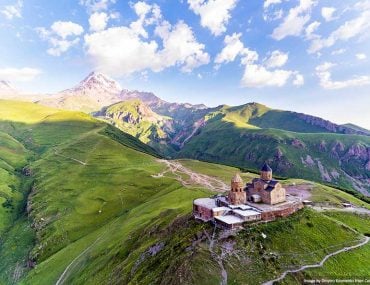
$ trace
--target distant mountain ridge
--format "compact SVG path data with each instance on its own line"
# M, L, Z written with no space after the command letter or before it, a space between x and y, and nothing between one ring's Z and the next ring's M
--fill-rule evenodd
M245 168L258 168L263 162L268 161L280 176L303 178L328 183L349 189L354 189L366 195L370 194L370 131L350 124L339 125L318 117L290 111L275 110L258 103L249 103L238 106L221 105L212 109L202 104L196 105L184 103L169 103L150 92L122 89L116 81L100 73L93 72L74 87L38 101L37 103L63 109L84 111L104 120L139 139L163 155L170 158L182 157L223 163Z

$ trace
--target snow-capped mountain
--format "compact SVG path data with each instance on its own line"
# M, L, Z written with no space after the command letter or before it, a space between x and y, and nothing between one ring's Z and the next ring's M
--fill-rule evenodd
M88 112L96 111L104 107L121 101L121 91L122 89L119 83L103 74L95 72L92 72L83 80L77 85L71 89L67 89L47 99L41 101L38 103L54 107L71 110L76 110Z
M38 103L49 106L70 110L75 110L87 112L93 112L101 110L101 108L114 104L118 102L136 99L140 100L151 108L156 112L162 115L171 116L176 111L181 111L180 113L196 110L206 109L206 105L195 105L180 103L170 103L161 99L152 93L133 90L122 89L119 83L105 75L97 72L92 72L78 84L72 88L62 91L55 95L51 95L46 99L41 99Z
M84 93L88 93L93 92L89 95L93 95L97 93L101 93L118 94L120 93L122 89L118 82L101 73L95 72L91 72L88 76L77 85L73 88L62 91L62 93L80 92Z

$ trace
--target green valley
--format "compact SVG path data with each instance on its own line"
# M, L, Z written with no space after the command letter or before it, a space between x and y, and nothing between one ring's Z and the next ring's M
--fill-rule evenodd
M370 158L369 154L370 138L367 131L351 125L338 125L323 119L299 113L271 109L255 102L233 107L225 105L214 108L197 108L190 106L186 108L179 106L170 108L170 103L166 103L153 95L134 93L129 100L118 103L103 109L94 115L103 119L124 131L129 133L154 148L164 156L172 158L190 158L217 163L225 164L251 170L256 169L266 161L274 168L279 176L301 178L329 184L360 195L369 196L370 186L368 181L369 177Z

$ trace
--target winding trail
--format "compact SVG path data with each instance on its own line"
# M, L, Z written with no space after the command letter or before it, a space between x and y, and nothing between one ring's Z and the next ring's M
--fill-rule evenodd
M276 279L263 283L263 285L272 285L276 282L280 281L284 279L288 273L296 273L305 270L305 269L316 268L322 267L327 260L331 257L341 253L344 252L361 247L365 245L369 242L370 238L370 237L365 237L363 241L362 242L358 244L353 246L345 247L339 250L334 252L327 255L322 259L320 263L309 265L305 265L297 269L292 270L288 270L282 273L280 277Z
M110 232L107 230L102 232L95 240L95 241L86 248L76 257L69 263L65 269L56 282L55 285L59 285L64 284L68 276L69 271L73 270L75 263L82 257L86 254L87 254L90 249L99 241L106 235ZM106 226L110 227L116 224L116 222L121 218L119 217L118 217Z
M66 158L74 161L82 165L86 166L87 164L87 163L77 159L73 158L60 154L55 150L54 153L55 155L60 156L64 158Z
M343 212L361 214L370 215L370 210L365 208L356 207L342 208L334 207L330 207L324 206L326 207L316 206L312 206L310 207L319 212L332 211Z
M230 186L223 182L223 181L213 177L195 172L188 168L182 165L180 162L176 161L162 160L158 160L158 161L167 165L168 169L156 175L151 176L154 178L158 178L162 177L167 173L172 173L175 177L175 179L179 181L183 186L187 187L191 185L195 185L197 184L202 186L213 191L222 192L228 191L230 188ZM184 179L183 174L189 177L188 179Z
M55 284L56 285L60 285L64 283L66 277L68 272L72 267L76 261L91 249L101 238L101 236L100 236L88 247L75 258L72 260L70 264L66 267L64 271L59 278Z

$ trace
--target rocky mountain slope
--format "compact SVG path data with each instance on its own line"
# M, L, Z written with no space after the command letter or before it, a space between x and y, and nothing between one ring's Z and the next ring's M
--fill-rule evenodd
M102 110L94 113L95 117L106 121L118 128L132 135L161 152L169 153L170 149L168 142L172 140L175 132L172 118L160 115L154 112L148 105L137 99L128 99L124 101L102 108Z

